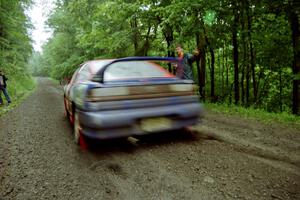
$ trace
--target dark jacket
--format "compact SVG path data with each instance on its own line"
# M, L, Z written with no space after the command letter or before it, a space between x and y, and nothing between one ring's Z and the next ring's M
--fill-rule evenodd
M3 88L6 88L7 85L6 82L8 79L5 75L1 75L0 76L2 76L3 82L4 83L2 86L0 82L0 90L3 86Z
M193 75L192 64L196 59L194 55L185 53L182 59L180 64L177 66L176 71L176 76L179 78L184 79L188 79L193 80Z

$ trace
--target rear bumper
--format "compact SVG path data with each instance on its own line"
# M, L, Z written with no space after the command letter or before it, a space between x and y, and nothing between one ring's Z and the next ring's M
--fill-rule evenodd
M108 111L79 111L79 118L82 128L83 134L91 138L105 139L122 137L126 137L134 135L139 135L150 134L142 129L140 125L140 120L147 118L165 117L171 120L171 126L166 129L159 131L172 130L179 129L188 126L193 125L197 123L199 118L203 115L203 106L197 102L195 103L181 104L177 105L173 105L154 107L131 109L116 110Z

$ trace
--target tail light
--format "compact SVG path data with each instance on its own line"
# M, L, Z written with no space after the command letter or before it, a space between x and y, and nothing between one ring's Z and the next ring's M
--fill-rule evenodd
M192 84L174 84L170 85L151 85L119 87L94 88L90 89L87 94L87 101L103 101L124 100L136 99L157 98L173 96L180 96L195 95L195 86Z

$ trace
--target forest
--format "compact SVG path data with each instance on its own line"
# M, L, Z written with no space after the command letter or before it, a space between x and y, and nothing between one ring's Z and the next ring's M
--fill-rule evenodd
M56 5L47 22L47 26L53 31L53 35L43 47L43 52L35 52L32 47L32 40L28 32L32 26L25 12L33 3L29 0L0 0L0 68L5 71L15 84L10 84L13 95L17 95L18 90L14 85L24 86L32 85L31 76L48 76L58 80L71 75L81 63L87 60L102 58L117 58L131 56L175 56L175 44L182 44L186 53L192 53L196 48L201 52L193 66L194 80L197 85L201 101L224 104L232 104L247 107L260 108L270 112L285 112L300 115L300 55L299 38L300 2L295 0L123 0L108 1L104 0L55 0Z
M30 77L32 77L28 70L28 64L30 59L33 54L32 39L31 39L28 31L32 26L28 18L25 13L25 10L29 8L32 3L30 0L9 0L11 1L4 0L0 0L0 69L5 73L8 78L8 90L13 100L13 102L17 99L21 98L28 91L34 88L34 80Z

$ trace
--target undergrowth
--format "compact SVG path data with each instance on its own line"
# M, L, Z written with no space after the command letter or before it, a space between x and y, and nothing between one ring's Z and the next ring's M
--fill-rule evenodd
M257 120L268 123L278 122L290 125L294 125L300 128L300 117L286 112L278 113L271 113L264 110L251 107L246 108L244 107L234 105L224 104L218 104L206 103L204 104L206 108L206 109L211 111L228 115L236 115L240 116L244 118L248 118Z
M12 103L8 105L4 95L2 93L1 96L3 101L3 105L1 106L0 107L0 116L16 107L18 105L34 90L37 84L35 79L29 76L25 76L21 77L14 77L12 78L8 77L9 79L7 82L7 91L12 101Z

